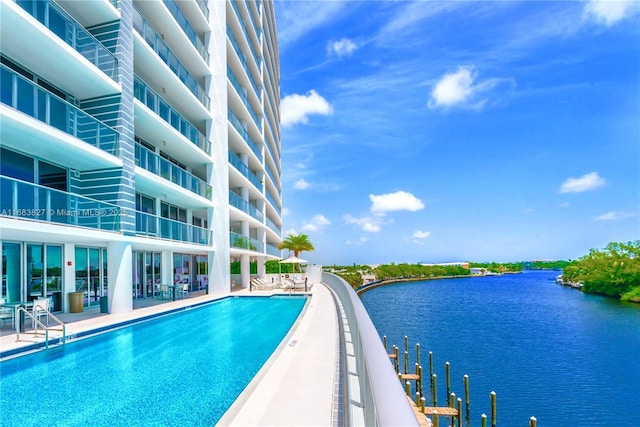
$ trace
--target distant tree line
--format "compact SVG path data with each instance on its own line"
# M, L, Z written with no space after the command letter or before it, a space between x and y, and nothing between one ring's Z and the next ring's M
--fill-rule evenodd
M640 240L623 243L610 242L603 250L591 249L589 254L565 267L563 271L563 280L573 282L579 282L583 283L582 291L589 293L594 293L619 297L624 300L640 302Z
M508 272L513 273L522 271L524 268L525 262L513 263L498 263L494 262L490 263L486 263L470 262L469 264L470 268L482 268L486 269L491 272L496 273L503 273Z

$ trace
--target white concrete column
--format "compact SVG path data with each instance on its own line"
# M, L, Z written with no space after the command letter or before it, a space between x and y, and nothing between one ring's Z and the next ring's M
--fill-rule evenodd
M248 288L250 283L250 256L245 254L241 255L241 284L242 288Z
M174 283L173 270L173 252L169 251L161 251L161 284L166 284L170 285Z
M64 265L62 297L62 311L68 314L70 309L69 304L69 300L68 293L76 291L76 271L75 248L75 244L63 244L63 259L65 263Z
M262 256L258 256L260 257L257 257L257 272L259 277L265 277L266 273L266 269L265 265L266 257Z
M132 277L132 248L131 243L125 242L109 242L107 245L108 267L108 285L109 313L114 314L131 312L133 308Z

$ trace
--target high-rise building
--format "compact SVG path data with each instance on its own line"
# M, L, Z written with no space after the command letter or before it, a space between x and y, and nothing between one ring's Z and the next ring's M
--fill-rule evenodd
M257 262L259 274L264 272L264 261L278 258L282 224L278 52L273 2L260 0L0 0L1 33L0 174L0 238L2 245L2 287L0 297L8 301L29 301L41 296L51 297L53 311L69 311L69 294L81 295L85 306L97 305L103 297L111 313L131 311L135 299L158 297L169 288L182 292L226 293L231 289L230 263L240 262L241 285L248 286L251 262Z

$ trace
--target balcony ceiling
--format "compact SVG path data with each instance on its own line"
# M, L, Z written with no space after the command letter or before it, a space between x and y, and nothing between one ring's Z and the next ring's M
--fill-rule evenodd
M85 58L39 22L15 3L11 1L3 1L0 16L0 40L11 40L11 43L2 43L2 53L31 71L37 71L38 75L79 99L87 99L121 92L121 86L111 79Z

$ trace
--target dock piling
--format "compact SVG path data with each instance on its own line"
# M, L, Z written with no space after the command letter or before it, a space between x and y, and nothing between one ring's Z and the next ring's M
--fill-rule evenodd
M470 422L470 407L469 386L469 377L466 373L463 378L464 385L465 403L465 418L468 425Z
M447 400L448 406L451 403L449 398L450 398L451 391L450 372L450 363L447 361L445 364L445 376L446 382Z
M481 427L486 427L487 423L487 415L483 413L481 416Z
M491 426L494 427L496 426L496 395L495 391L492 391L490 395L491 395Z
M536 427L537 423L537 421L536 417L532 416L533 417L530 417L529 427Z
M437 408L437 376L438 375L434 374L431 377L432 396L433 406Z

